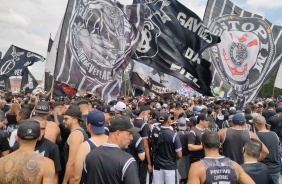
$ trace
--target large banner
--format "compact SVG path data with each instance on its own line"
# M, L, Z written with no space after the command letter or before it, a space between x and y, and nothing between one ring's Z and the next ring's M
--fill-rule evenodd
M11 89L10 79L8 78L9 79L1 80L0 83L0 90L4 91L8 91L6 90Z
M130 61L131 54L136 50L137 44L141 38L141 32L143 25L143 6L139 4L135 5L123 6L112 1L108 0L70 0L68 4L62 27L62 30L59 43L57 59L54 76L56 80L63 82L79 90L95 93L105 100L116 99L120 88L122 72Z
M20 90L23 91L31 93L38 85L37 81L36 80L27 67L26 69L24 69L21 82Z
M131 79L132 83L150 90L151 91L161 96L176 92L180 87L182 85L182 81L172 76L166 74L148 66L136 61L135 61L131 75Z
M40 61L44 62L44 57L33 52L11 45L1 61L0 66L0 80L3 80L8 78L12 76L22 76L23 72L23 70L27 68L27 66L31 66L34 62Z
M281 26L272 25L268 20L261 16L243 10L228 0L209 0L207 6L204 18L204 22L213 34L221 36L221 43L208 49L211 62L212 62L213 78L214 83L224 91L228 93L231 97L236 96L238 108L241 109L256 96L263 84L268 80L278 67L281 62L282 51Z
M139 44L134 56L135 59L160 71L175 77L179 79L201 93L207 95L212 95L210 88L211 80L210 63L201 59L201 53L207 48L219 42L220 41L219 37L211 35L208 29L203 24L201 19L193 12L176 0L155 0L151 1L143 0L134 0L133 3L144 3L145 9L145 20L142 33L142 40Z

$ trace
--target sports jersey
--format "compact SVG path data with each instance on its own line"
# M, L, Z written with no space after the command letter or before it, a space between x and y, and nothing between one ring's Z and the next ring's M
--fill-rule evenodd
M268 173L269 173L267 168L266 165L260 162L256 162L258 163L245 163L241 165L244 171L253 179L256 184L267 184L268 182Z
M141 131L139 133L143 140L144 139L148 139L149 135L149 125L142 120L143 119L136 118L133 123L135 125L133 126L141 129Z
M226 157L223 157L215 158L206 157L202 159L201 160L204 165L206 172L206 179L204 183L205 184L222 184L220 183L229 184L237 184L237 176L233 165L230 159Z
M106 143L106 144L96 148L89 153L86 158L84 165L84 169L87 174L86 179L87 184L97 183L102 184L140 184L139 180L138 175L136 162L132 156L128 153L120 149L117 145L113 144Z
M139 159L138 155L146 154L145 153L144 146L142 140L142 139L139 133L134 132L133 135L133 139L130 143L128 147L125 151L131 154L136 161L140 160Z

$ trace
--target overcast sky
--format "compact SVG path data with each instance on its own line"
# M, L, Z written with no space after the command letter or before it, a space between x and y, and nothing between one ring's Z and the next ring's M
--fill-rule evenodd
M59 25L64 15L64 14L68 0L0 0L0 50L2 53L2 58L12 43L13 44L24 49L32 51L46 57L48 42L50 34L52 35L52 39L54 39L56 33ZM282 0L233 0L233 3L247 11L264 16L273 23L278 25L282 25ZM207 0L180 0L180 2L203 18L204 13ZM39 80L43 78L43 74L45 63L41 62L37 62L31 67L31 71L35 77L35 78ZM120 2L124 4L130 4L132 0L121 0Z

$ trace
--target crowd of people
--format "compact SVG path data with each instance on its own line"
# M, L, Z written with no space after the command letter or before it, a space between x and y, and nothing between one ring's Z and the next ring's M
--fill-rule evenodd
M24 94L13 94L9 92L3 92L0 97L0 183L61 183L66 184L70 183L129 184L199 184L243 183L248 184L278 184L281 171L282 107L282 97L267 99L257 98L242 110L236 109L236 103L230 99L218 100L213 98L195 97L186 97L173 95L169 98L164 98L157 96L121 97L107 103L93 95L88 94L83 96L63 97L51 99L51 96Z

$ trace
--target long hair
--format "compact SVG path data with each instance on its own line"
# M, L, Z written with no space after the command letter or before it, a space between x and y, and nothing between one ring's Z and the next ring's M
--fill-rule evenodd
M20 111L21 107L20 104L19 104L16 102L12 103L12 104L10 108L7 112L6 114L9 115L18 115L16 114Z

